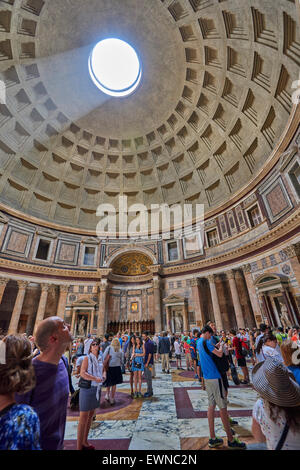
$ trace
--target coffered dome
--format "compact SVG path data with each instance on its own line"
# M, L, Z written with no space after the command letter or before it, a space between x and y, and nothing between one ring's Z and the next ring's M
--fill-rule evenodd
M0 201L2 205L56 225L94 231L98 220L96 214L97 206L102 203L117 205L119 194L128 195L128 205L136 202L146 204L195 202L204 204L207 212L215 209L246 187L260 172L285 134L289 117L293 115L292 84L298 78L300 59L300 39L297 9L293 0L132 0L2 0L0 4L0 79L6 83L6 104L0 105ZM131 44L138 53L143 70L141 83L133 94L125 98L108 97L97 88L89 76L88 61L91 51L97 42L108 37L117 37Z

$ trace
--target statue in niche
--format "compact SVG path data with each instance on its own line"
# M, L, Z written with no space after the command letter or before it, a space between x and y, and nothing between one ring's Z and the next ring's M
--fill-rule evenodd
M280 309L281 311L280 320L284 329L285 329L291 326L291 324L288 315L288 311L286 305L281 302L280 303Z
M183 318L181 314L177 313L175 315L175 331L178 332L182 332L183 330Z
M86 322L84 317L82 316L79 321L78 328L79 337L80 336L85 336L85 330Z

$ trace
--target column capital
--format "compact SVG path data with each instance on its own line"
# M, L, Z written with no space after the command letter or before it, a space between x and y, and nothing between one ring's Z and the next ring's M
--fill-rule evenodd
M48 292L52 286L51 284L41 283L40 285L42 293L43 292Z
M213 283L214 285L215 281L215 274L211 274L207 276L207 280L208 278L209 283Z
M68 293L69 289L70 286L68 285L59 285L60 294L61 293Z
M251 273L251 266L250 264L246 264L242 266L242 271L243 269L244 274L248 274Z
M0 278L0 286L1 286L5 285L5 287L10 280L9 278Z
M25 290L29 284L29 281L25 281L22 280L18 281L17 282L18 286L21 291L22 289Z
M191 287L195 287L199 286L199 278L192 278L191 281Z
M161 284L160 280L156 278L157 279L153 279L152 282L152 284L154 289L160 289L161 285Z
M289 246L284 249L283 248L283 252L288 256L286 257L291 258L295 257L300 256L300 241L299 243L293 244Z
M97 272L100 278L103 279L108 278L108 277L111 273L112 272L112 268L101 268L97 270Z
M225 272L225 273L228 280L232 280L233 278L235 281L235 271L232 269Z
M162 273L162 269L161 265L151 265L153 266L149 266L149 269L153 276L154 275L161 275Z

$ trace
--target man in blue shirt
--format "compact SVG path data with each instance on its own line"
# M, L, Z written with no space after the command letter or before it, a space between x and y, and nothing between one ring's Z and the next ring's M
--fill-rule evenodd
M229 448L237 448L244 449L246 448L246 444L233 437L229 422L229 416L227 410L226 392L216 363L214 357L218 358L222 357L223 353L222 349L217 349L210 341L213 334L214 333L211 327L207 325L203 328L201 337L197 343L197 349L199 356L202 372L204 378L206 391L208 396L208 418L210 434L209 445L211 448L223 445L223 439L217 438L215 434L214 417L216 404L220 410L220 416L227 436Z

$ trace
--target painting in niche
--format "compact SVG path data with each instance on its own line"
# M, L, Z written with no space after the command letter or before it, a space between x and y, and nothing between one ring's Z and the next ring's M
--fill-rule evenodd
M132 313L138 313L139 311L139 306L138 302L131 302L131 306L130 311Z
M197 232L193 234L185 237L184 240L184 249L185 257L195 256L196 255L203 254L203 246L201 234Z

